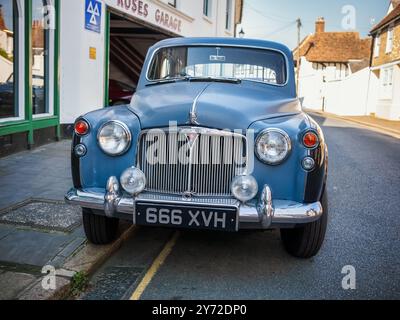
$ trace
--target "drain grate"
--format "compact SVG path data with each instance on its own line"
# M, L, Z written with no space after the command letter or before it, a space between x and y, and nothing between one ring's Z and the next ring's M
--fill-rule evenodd
M81 298L84 300L120 300L126 298L126 295L130 293L130 289L135 283L140 275L144 270L144 268L132 267L115 266L111 266L104 269L102 273L98 274L92 281L91 287L87 293Z
M60 201L55 201L40 199L30 199L28 200L0 211L0 223L7 224L25 226L53 231L69 232L81 224L81 211L79 207L66 204Z

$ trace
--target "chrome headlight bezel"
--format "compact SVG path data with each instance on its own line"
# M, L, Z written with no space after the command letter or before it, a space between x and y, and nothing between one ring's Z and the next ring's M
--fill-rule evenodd
M106 154L110 156L119 156L127 152L129 149L131 145L132 139L131 133L127 125L124 123L120 121L116 120L111 120L106 122L98 129L97 136L97 142L101 150ZM109 125L114 125L118 126L123 129L124 132L126 137L126 144L123 149L117 152L109 152L111 151L105 149L100 140L102 130Z
M259 133L256 139L255 146L255 153L258 159L262 162L269 165L274 166L282 164L289 156L291 152L292 148L292 144L291 140L289 136L284 130L276 128L267 128ZM276 161L269 161L263 157L264 156L260 154L258 146L260 142L260 140L267 134L272 132L277 133L281 135L286 144L287 148L286 154L283 158Z

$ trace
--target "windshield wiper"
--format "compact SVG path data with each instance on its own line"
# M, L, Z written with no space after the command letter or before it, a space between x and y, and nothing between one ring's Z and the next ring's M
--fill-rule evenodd
M239 84L241 83L241 79L233 78L214 77L213 77L188 77L188 79L186 80L193 82L215 82L232 83Z
M146 86L152 86L165 84L174 83L179 79L166 79L168 80L163 80L153 81L149 83L146 84Z
M232 83L239 84L243 81L240 79L232 78L212 77L200 77L182 76L182 77L170 79L163 79L151 82L151 83L146 84L146 86L152 86L166 84L175 83L179 81L200 82L211 82Z

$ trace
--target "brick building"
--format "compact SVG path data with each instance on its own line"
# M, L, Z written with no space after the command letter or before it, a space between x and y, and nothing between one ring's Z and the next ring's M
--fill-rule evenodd
M373 51L371 55L371 71L379 80L379 84L378 97L376 105L376 116L382 118L393 120L400 120L400 0L392 0L389 6L388 13L370 32L373 38Z

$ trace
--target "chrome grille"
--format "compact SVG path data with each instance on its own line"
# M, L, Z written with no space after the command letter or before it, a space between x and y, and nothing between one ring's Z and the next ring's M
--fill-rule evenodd
M244 172L246 165L246 141L245 136L224 131L201 128L188 128L184 127L174 131L162 130L151 130L143 132L139 141L138 166L145 174L147 179L146 191L174 194L205 196L210 195L226 196L231 194L230 189L231 182L234 177Z

